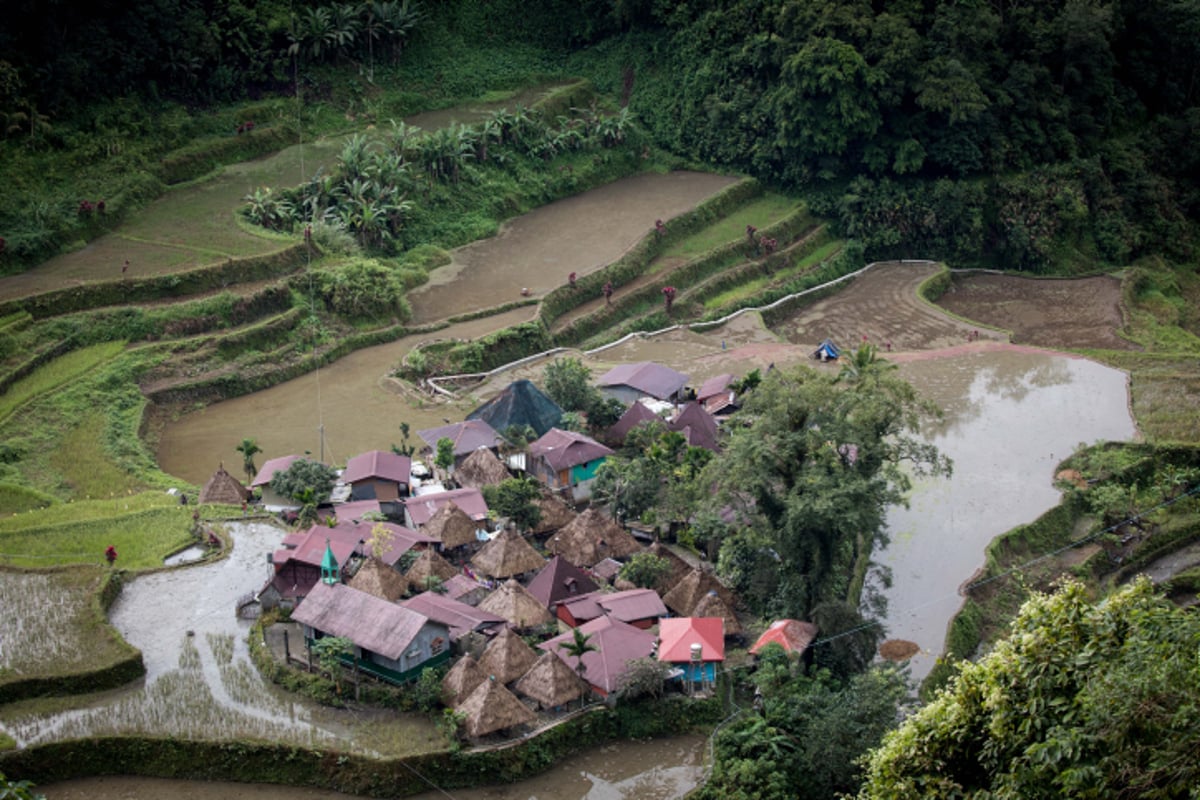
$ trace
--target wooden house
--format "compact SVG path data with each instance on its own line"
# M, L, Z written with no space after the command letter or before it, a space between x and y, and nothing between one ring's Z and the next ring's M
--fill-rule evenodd
M412 465L409 457L386 451L374 450L351 457L341 477L341 482L351 487L350 500L378 500L384 502L393 502L407 496L410 490Z
M598 650L585 653L582 658L584 680L598 693L605 697L620 688L622 679L631 661L652 656L658 639L654 634L612 618L605 616L596 619L578 628ZM538 647L556 654L575 672L576 658L568 654L565 648L574 641L574 633L566 632L541 643Z
M717 664L723 662L725 657L724 621L720 618L675 617L661 619L659 627L660 642L657 655L659 661L671 664L682 671L681 677L683 681L710 685L715 682Z
M525 468L552 490L570 490L572 499L580 501L590 498L592 485L599 467L613 451L585 434L553 428L529 445Z

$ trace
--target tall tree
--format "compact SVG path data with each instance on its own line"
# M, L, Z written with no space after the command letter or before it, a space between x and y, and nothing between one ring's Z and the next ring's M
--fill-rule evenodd
M250 438L244 438L240 444L234 449L243 455L243 468L247 478L247 482L252 482L257 472L257 468L254 459L255 455L263 452L254 439Z
M1174 606L1156 593L1148 579L1142 577L1095 604L1082 584L1070 580L1054 594L1038 594L1026 602L1006 638L977 663L966 663L945 690L891 734L869 758L861 800L919 797L928 798L1038 797L1193 798L1200 783L1200 730L1195 721L1200 702L1200 615Z

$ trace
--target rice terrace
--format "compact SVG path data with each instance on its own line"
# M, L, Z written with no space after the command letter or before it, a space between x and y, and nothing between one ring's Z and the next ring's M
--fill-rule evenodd
M1021 14L946 6L937 12L748 0L667 11L652 4L470 3L176 3L167 11L85 10L113 85L85 89L71 65L101 58L68 27L55 36L44 9L20 0L14 32L0 34L0 172L12 190L0 204L0 609L0 793L21 797L363 796L728 798L945 796L1186 797L1200 781L1194 723L1179 716L1200 698L1193 658L1200 641L1200 286L1195 164L1182 154L1196 93L1145 81L1165 64L1200 59L1183 10L1107 8L1129 37L1081 24L1060 1Z

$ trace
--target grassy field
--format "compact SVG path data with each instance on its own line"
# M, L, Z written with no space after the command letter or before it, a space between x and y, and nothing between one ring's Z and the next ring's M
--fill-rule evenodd
M193 539L190 530L194 506L179 506L177 498L163 493L149 492L117 499L62 503L45 509L0 519L0 564L21 567L41 567L71 565L104 565L104 550L110 545L116 547L119 557L117 566L130 570L160 567L165 557L191 543ZM202 513L212 510L201 506Z
M766 193L736 209L729 215L707 226L693 235L682 239L663 251L651 265L650 272L654 272L677 259L691 260L707 253L716 248L745 237L747 224L762 229L781 220L796 208L796 199L773 193Z
M705 311L712 311L752 297L770 285L784 282L789 278L796 276L827 259L842 247L843 242L839 240L824 244L790 267L778 270L772 274L748 281L705 300L704 305Z
M125 348L125 341L114 341L83 348L71 352L34 371L31 375L14 383L9 391L0 396L0 422L4 421L15 410L30 399L52 391L75 379L114 357Z
M0 582L0 606L6 610L0 617L0 679L65 674L113 662L128 652L93 608L94 598L105 568L93 567L43 573L7 573Z

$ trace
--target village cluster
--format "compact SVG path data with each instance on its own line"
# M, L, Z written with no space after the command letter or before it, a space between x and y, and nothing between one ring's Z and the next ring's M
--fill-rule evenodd
M637 425L656 420L682 435L691 446L718 449L718 420L739 408L732 375L715 376L693 391L686 375L659 364L646 362L615 367L596 382L600 391L629 405L623 416L598 439L556 427L564 412L529 380L515 381L461 422L417 432L427 446L413 457L377 450L350 457L334 491L333 501L313 527L288 534L270 558L269 577L254 596L261 609L284 608L302 628L304 641L291 656L312 667L311 647L324 637L341 637L353 645L345 657L359 673L397 685L416 679L423 670L453 662L442 683L444 703L462 714L462 728L470 738L521 728L587 697L616 698L632 665L644 658L658 662L667 684L691 692L711 687L729 639L745 643L745 632L736 613L738 600L695 555L657 542L653 533L619 521L589 501L597 470ZM490 513L481 488L524 474L542 483L539 521L526 531ZM780 619L748 651L753 655L770 641L801 654L818 632L812 623ZM287 512L295 504L271 490L271 478L305 456L289 455L267 461L250 484L266 510ZM639 588L620 576L624 562L645 551L664 559L671 569L653 588ZM204 487L201 501L242 502L249 492L221 468ZM453 443L454 466L439 480L424 463L445 438ZM511 452L499 431L528 425L539 437L520 452Z

